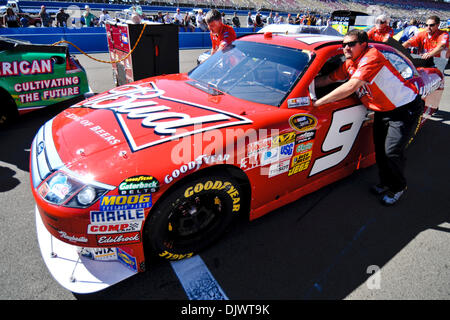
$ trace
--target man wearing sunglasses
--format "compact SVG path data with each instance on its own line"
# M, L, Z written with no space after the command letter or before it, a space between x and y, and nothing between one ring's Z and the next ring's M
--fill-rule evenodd
M394 36L394 32L393 28L389 26L389 18L385 15L384 14L379 16L376 19L376 25L371 29L367 32L369 39L375 41L384 42L388 42L389 38Z
M380 51L368 45L368 36L365 31L355 29L348 32L343 38L343 50L346 60L339 68L329 74L315 78L316 86L320 87L339 81L347 81L323 97L314 102L314 106L319 106L341 100L355 93L366 107L375 112L373 131L376 159L379 171L380 183L372 187L371 191L381 197L381 202L386 205L394 205L400 198L406 190L407 185L404 173L405 161L404 152L416 129L420 116L423 112L424 104L415 86L405 80Z
M418 48L419 54L421 54L423 59L427 60L426 66L429 67L434 65L433 57L441 57L445 58L447 56L445 54L448 48L449 44L449 34L445 31L439 30L440 18L436 16L432 16L427 19L426 23L426 27L424 31L420 32L415 36L402 44L406 48L414 47Z

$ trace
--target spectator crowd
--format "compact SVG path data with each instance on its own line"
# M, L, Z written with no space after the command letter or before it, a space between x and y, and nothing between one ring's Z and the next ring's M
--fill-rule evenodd
M42 5L38 14L33 15L19 11L13 2L12 6L8 6L0 20L0 27L8 28L21 27L28 27L32 25L36 27L67 27L71 25L91 27L98 26L104 26L107 19L112 19L107 10L103 9L98 17L92 13L89 5L85 5L81 14L71 16L66 12L64 8L59 8L58 12L53 15L48 12L46 6ZM142 10L140 15L143 15Z
M14 7L8 7L0 22L1 27L27 27L33 25L37 27L67 27L75 25L77 27L87 27L104 26L106 21L112 19L116 19L119 15L112 17L106 9L101 9L100 13L94 14L88 5L84 5L84 10L78 16L70 15L61 7L56 14L50 15L43 4L38 14L33 17L30 14L20 13L18 9ZM246 17L243 16L239 17L236 11L230 18L222 11L222 22L235 28L246 27L255 29L271 24L281 24L285 23L289 24L319 26L330 24L330 14L325 14L311 13L307 12L294 14L288 13L270 12L267 16L258 11L255 15L249 11ZM145 14L142 10L140 6L132 6L126 13L125 18L130 20L134 23L140 23L145 20L168 24L174 24L179 26L181 31L188 31L192 32L197 30L206 32L209 31L205 19L206 12L202 9L181 12L179 7L174 14L170 14L168 11L164 13L160 11L155 14ZM410 19L393 19L389 22L391 27L395 30L410 28L412 23ZM425 22L415 20L414 26L418 28L424 27Z

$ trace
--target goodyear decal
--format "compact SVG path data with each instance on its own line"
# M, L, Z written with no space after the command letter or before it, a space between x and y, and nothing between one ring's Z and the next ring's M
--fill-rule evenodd
M138 195L121 195L103 196L100 201L100 211L116 210L135 209L139 209L148 208L152 206L152 199L151 194L142 194Z
M230 182L218 180L214 181L210 180L204 183L200 182L195 185L196 186L191 186L186 189L184 193L184 197L187 198L204 191L213 190L225 190L231 198L233 202L233 207L232 211L237 213L240 209L240 196L238 191Z
M167 251L165 251L161 253L160 252L159 256L168 260L180 260L190 258L192 257L194 253L193 252L185 254L174 254Z
M290 126L295 130L301 132L307 131L316 128L317 123L317 119L313 116L308 114L297 114L290 117L289 122Z
M155 178L151 176L145 175L141 175L139 176L129 177L119 184L119 194L123 195L144 194L153 193L158 191L160 187L159 181Z

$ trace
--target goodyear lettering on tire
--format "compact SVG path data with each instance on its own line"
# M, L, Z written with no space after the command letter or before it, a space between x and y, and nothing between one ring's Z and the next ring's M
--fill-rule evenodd
M159 256L164 258L168 260L179 260L186 259L192 257L194 253L193 252L185 254L174 254L167 251L165 251L161 253L160 252Z
M209 180L205 182L200 182L194 185L187 188L184 193L184 198L188 198L194 195L203 191L214 190L225 190L231 198L233 202L233 207L232 212L239 212L240 208L240 196L238 191L236 187L231 183L227 181L215 180L216 181Z

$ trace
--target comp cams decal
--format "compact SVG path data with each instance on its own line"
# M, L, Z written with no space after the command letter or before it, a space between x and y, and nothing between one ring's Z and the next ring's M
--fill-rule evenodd
M144 209L129 209L127 210L91 211L90 214L90 223L87 230L88 234L119 234L133 233L133 236L141 230L143 222L145 218ZM121 242L118 239L117 242Z
M198 133L216 129L253 123L252 121L242 116L214 108L185 101L170 97L164 96L165 92L152 83L126 85L112 89L108 92L90 99L75 107L82 107L94 109L108 110L113 112L130 148L134 152L156 145ZM175 111L180 109L181 105L183 112Z

